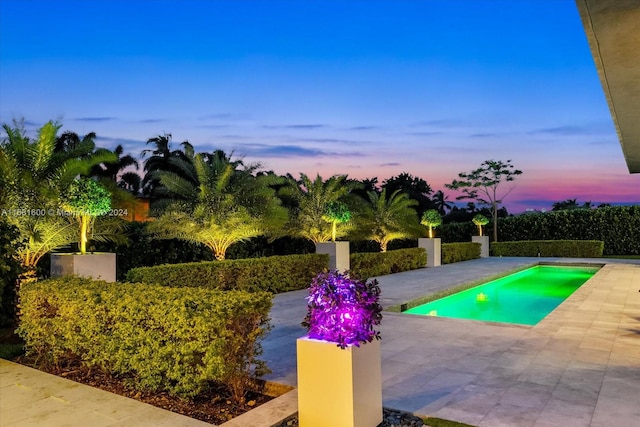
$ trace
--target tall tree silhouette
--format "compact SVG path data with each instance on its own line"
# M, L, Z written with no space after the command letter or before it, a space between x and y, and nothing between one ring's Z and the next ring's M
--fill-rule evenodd
M454 180L451 184L444 184L449 189L461 191L463 194L457 198L458 200L465 199L471 199L486 205L490 208L493 225L493 241L497 241L498 237L497 222L499 205L503 202L504 198L512 191L513 186L500 193L498 189L502 189L502 184L506 182L513 182L518 175L522 174L522 171L515 169L510 160L504 161L487 160L482 163L480 167L468 173L464 172L458 174L459 179Z
M404 193L411 199L416 200L418 203L417 209L419 218L425 210L434 208L433 203L429 197L433 190L429 184L422 178L412 176L411 174L404 172L396 176L383 180L382 187L387 190L387 194L391 194L396 191L399 190Z

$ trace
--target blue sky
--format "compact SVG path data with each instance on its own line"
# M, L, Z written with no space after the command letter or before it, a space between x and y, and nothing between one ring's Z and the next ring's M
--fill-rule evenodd
M629 175L575 5L573 0L453 0L337 1L325 0L255 1L101 0L70 1L2 0L0 4L0 122L22 117L33 130L49 119L59 119L66 129L80 133L97 132L99 145L111 148L120 143L134 156L143 151L147 139L165 132L172 133L175 146L187 139L201 152L221 148L278 173L330 175L343 172L354 178L377 177L381 180L405 171L425 179L436 190L488 159L510 160L523 172L505 203L511 212L550 207L552 202L574 197L583 202L640 202L639 175Z

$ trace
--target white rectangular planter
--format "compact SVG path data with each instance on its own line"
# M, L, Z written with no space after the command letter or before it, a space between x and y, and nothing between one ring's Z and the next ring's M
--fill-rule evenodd
M358 347L352 346L342 349L334 343L302 337L297 340L298 412L300 427L376 427L383 421L380 341L376 340L370 343L362 344Z
M336 270L343 273L350 269L350 256L349 241L340 241L338 242L330 242L316 243L316 253L329 255L329 270Z
M481 244L481 252L480 257L482 258L489 257L489 236L472 236L472 242Z
M52 253L51 258L50 269L51 277L58 277L66 275L75 275L97 279L104 280L108 282L116 282L116 253L89 253L85 254L63 253Z
M418 238L418 247L426 249L427 255L427 267L435 267L441 265L441 238Z

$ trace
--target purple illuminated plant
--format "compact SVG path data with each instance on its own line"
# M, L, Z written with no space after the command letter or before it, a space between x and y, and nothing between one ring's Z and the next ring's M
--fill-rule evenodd
M306 327L310 338L334 342L343 349L350 345L357 346L380 338L380 332L373 328L381 323L382 315L382 307L379 303L380 288L376 279L369 282L352 278L336 271L331 271L318 274L311 283L307 299L308 305L308 311L302 325Z

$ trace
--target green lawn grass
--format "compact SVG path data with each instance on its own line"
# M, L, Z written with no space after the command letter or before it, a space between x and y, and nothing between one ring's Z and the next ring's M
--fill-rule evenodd
M463 423L452 421L434 417L428 417L423 420L427 426L434 427L476 427L471 425Z

